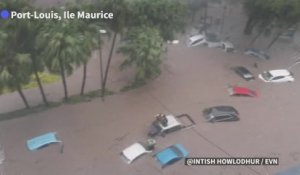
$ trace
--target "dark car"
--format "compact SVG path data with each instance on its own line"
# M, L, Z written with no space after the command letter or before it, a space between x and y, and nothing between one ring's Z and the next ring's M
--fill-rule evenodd
M232 121L238 121L239 119L239 114L237 110L234 107L230 106L217 106L213 107L207 108L203 110L203 115L209 123L210 122L215 122Z
M265 52L259 49L255 48L248 48L250 49L246 49L244 53L244 54L253 56L254 57L265 60L269 60L270 58L270 56Z
M246 68L242 66L237 66L239 67L234 67L232 68L236 73L237 74L241 77L247 81L254 80L255 78L251 72Z

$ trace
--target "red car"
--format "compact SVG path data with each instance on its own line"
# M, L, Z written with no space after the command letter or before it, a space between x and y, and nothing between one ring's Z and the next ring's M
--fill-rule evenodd
M232 96L243 96L256 97L258 96L257 92L254 91L250 89L245 87L235 86L230 86L228 89L229 95Z

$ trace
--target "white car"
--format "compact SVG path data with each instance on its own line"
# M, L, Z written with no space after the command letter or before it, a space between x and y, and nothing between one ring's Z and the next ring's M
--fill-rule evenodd
M189 38L186 42L187 47L194 47L200 45L206 45L207 43L207 42L204 35L200 34L197 34L199 35L195 35L190 37Z
M216 35L212 33L207 33L206 35L202 34L192 35L194 36L189 37L187 41L186 42L187 47L193 47L202 45L204 46L208 46L210 48L222 47L222 43L218 40Z
M226 41L222 41L224 42L221 42L221 48L226 52L234 52L235 48L234 50L234 45L230 42Z
M259 79L263 80L265 82L279 83L284 82L291 82L295 81L295 80L292 73L289 71L285 69L281 69L277 70L273 70L265 71L261 74L258 75Z
M135 143L125 149L121 152L121 154L124 158L127 163L130 164L135 160L141 156L147 153L151 153L152 152L151 150L147 150L142 144L137 142L138 143Z

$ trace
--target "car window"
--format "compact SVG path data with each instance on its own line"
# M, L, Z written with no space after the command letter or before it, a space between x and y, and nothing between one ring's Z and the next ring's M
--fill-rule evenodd
M284 76L278 76L276 77L275 77L271 80L276 80L284 78Z
M203 39L199 39L195 41L191 44L194 45L200 43Z
M218 121L222 121L227 120L233 117L234 116L228 115L223 115L221 116L216 116L215 120Z

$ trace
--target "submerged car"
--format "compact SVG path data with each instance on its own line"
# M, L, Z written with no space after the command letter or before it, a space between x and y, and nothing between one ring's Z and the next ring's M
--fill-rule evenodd
M230 106L217 106L213 107L207 108L203 110L203 115L208 122L216 122L233 121L238 121L239 119L239 114L237 110L234 107Z
M182 159L182 158L186 158L189 154L187 150L182 146L184 145L179 144L175 144L166 148L159 152L154 155L155 157L162 167L162 168L172 164Z
M291 82L295 81L293 74L289 71L285 69L279 69L277 70L273 70L265 71L261 74L258 75L259 79L263 80L265 82L279 83L286 82Z
M251 72L246 68L242 66L236 66L238 67L234 67L231 69L235 71L234 72L247 81L254 80L255 78Z
M297 29L294 27L290 27L292 28L288 28L286 32L282 33L279 37L281 39L286 39L290 40L293 39L293 38L295 34Z
M202 45L203 46L208 46L210 48L214 48L221 47L222 45L221 41L218 38L216 34L207 32L206 34L200 34L194 35L188 38L188 40L186 42L187 47L193 47Z
M230 96L241 96L256 97L258 96L257 92L245 87L235 86L231 86L227 89Z
M190 37L189 38L186 42L187 47L193 47L201 45L203 45L207 44L207 42L204 35L200 34L197 34L199 35L195 35Z
M222 43L221 41L221 48L226 52L231 53L229 52L234 52L235 48L234 50L234 46L231 42L227 41L223 41Z
M256 48L248 48L250 49L246 49L246 52L245 50L244 54L253 56L257 58L265 60L269 60L270 58L270 56L265 52Z
M138 158L147 153L153 152L151 151L153 150L147 150L145 146L141 143L137 142L138 143L135 143L125 149L121 152L121 154L125 160L126 162L126 163L130 164Z
M184 128L189 128L196 124L195 123L193 119L187 114L183 114L175 116L171 114L167 115L161 114L157 114L159 115L152 123L149 130L148 135L150 137L154 137L158 135L162 136L166 136L164 135ZM185 123L179 120L184 118L185 118L186 118ZM186 123L186 121L189 121L189 124Z

